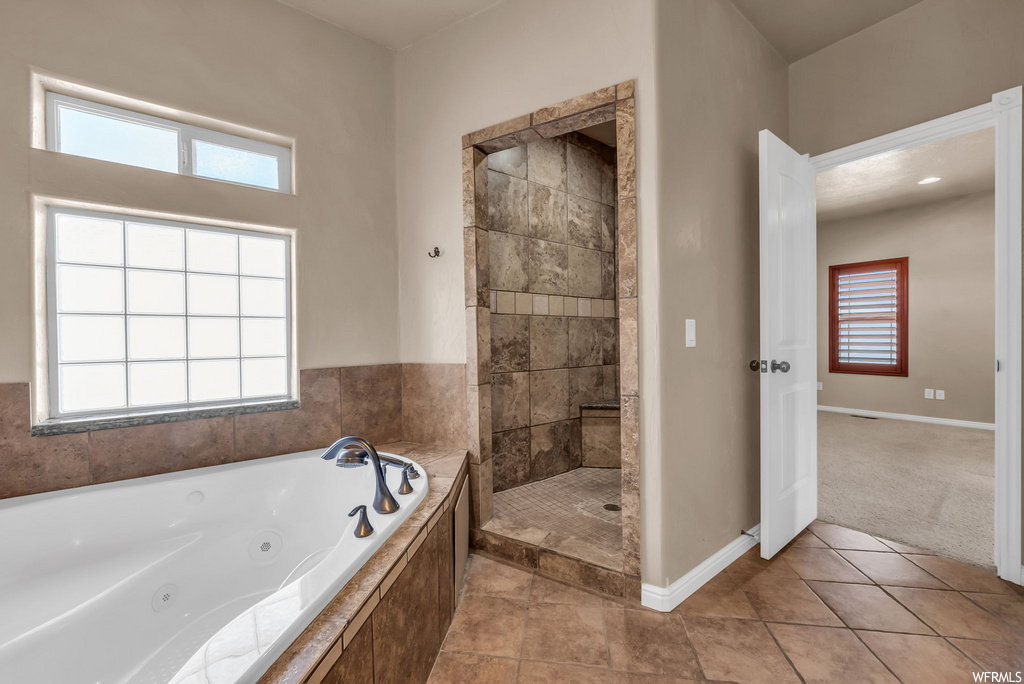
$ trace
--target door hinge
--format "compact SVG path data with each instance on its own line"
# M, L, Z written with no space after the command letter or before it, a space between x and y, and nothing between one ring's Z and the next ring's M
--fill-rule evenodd
M996 372L1000 372L1001 370L1001 362L1002 361L998 360L996 362Z

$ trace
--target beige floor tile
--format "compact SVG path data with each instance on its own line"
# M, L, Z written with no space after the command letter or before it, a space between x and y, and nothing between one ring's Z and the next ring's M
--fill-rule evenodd
M771 682L778 684L801 681L762 622L693 616L684 619L688 635L707 679L756 684Z
M743 589L760 618L769 621L786 622L824 626L843 626L842 622L802 580L793 580L759 577L746 582Z
M971 661L943 639L936 637L863 631L857 631L859 635L878 658L905 684L961 684L974 681L972 673L977 669Z
M534 603L546 603L588 606L601 606L604 599L600 596L558 581L535 575L530 592L530 601Z
M870 535L865 533L821 521L813 521L809 527L812 532L830 546L835 549L881 551L891 551L887 546Z
M933 552L904 544L880 537L875 538L899 553L906 554L933 555Z
M850 628L859 629L931 635L935 633L894 599L877 586L867 585L808 581L808 585Z
M564 663L608 666L608 654L603 621L602 609L594 607L535 603L530 606L523 643L522 658Z
M474 555L466 576L464 588L465 595L477 595L526 600L529 596L531 582L533 578L532 573L516 567L489 559L479 555Z
M757 614L741 587L750 579L736 576L723 572L713 578L678 606L673 612L683 615L699 615L712 617L756 618Z
M794 625L769 624L769 628L783 650L807 684L848 682L852 684L896 684L897 680L888 670L864 645L850 629Z
M803 530L790 544L790 546L799 547L828 548L828 545L809 530Z
M781 554L777 554L773 559L769 560L762 559L759 554L759 547L754 546L726 568L728 573L735 576L748 577L762 575L785 578L798 579L799 575L782 559Z
M986 671L1005 672L1024 672L1024 649L1018 644L1009 643L960 639L949 639L950 642L965 653Z
M983 607L984 609L1002 619L1015 629L1024 631L1024 596L995 594L971 593L965 593L966 596Z
M559 684L571 682L575 684L610 684L610 672L604 668L523 660L520 665L518 684Z
M428 684L515 684L518 666L517 660L442 651L438 656L428 680Z
M858 551L843 550L838 553L876 583L888 585L941 589L950 589L947 585L925 571L917 565L896 553L888 552Z
M693 681L706 681L702 677L693 679L670 676L641 673L632 673L613 671L610 674L610 680L612 684L682 684Z
M523 629L526 619L527 603L502 598L478 596L464 596L456 612L442 647L443 650L507 657L518 657L521 649Z
M682 621L678 616L668 613L657 613L627 610L605 609L605 624L610 656L610 667L615 670L697 678L701 676L701 671L689 644Z
M870 580L832 549L801 548L790 548L782 554L783 558L796 572L800 577L806 580L832 581L852 583L864 583L871 584Z
M935 556L907 555L906 557L957 591L1011 594L1015 591L1005 582L992 572L943 557Z
M889 593L942 636L1014 642L1024 641L1024 637L1001 620L991 615L957 592L899 587L884 587Z

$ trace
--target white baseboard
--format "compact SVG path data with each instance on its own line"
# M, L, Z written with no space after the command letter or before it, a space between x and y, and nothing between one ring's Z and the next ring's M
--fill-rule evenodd
M660 587L644 583L642 587L642 604L647 607L664 612L671 611L734 561L760 541L760 524L750 529L750 535L742 534L685 575L666 587Z
M850 414L870 417L919 422L952 426L988 430L995 430L995 423L989 423L932 417L867 410L826 406L818 405L817 409L821 411Z

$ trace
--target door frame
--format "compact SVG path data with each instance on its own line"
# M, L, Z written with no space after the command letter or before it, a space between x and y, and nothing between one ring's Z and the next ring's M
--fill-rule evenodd
M818 173L852 162L917 146L990 127L995 128L995 250L996 356L999 366L995 379L995 562L1000 578L1024 585L1024 568L1022 564L1022 473L1021 458L1022 424L1022 134L1022 86L994 94L989 103L809 158Z

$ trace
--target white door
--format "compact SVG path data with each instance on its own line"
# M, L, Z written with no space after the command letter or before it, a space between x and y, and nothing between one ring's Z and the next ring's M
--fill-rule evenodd
M771 558L817 517L816 316L816 224L815 171L806 156L801 156L766 129L759 133L760 209L760 300L761 552L762 558Z

